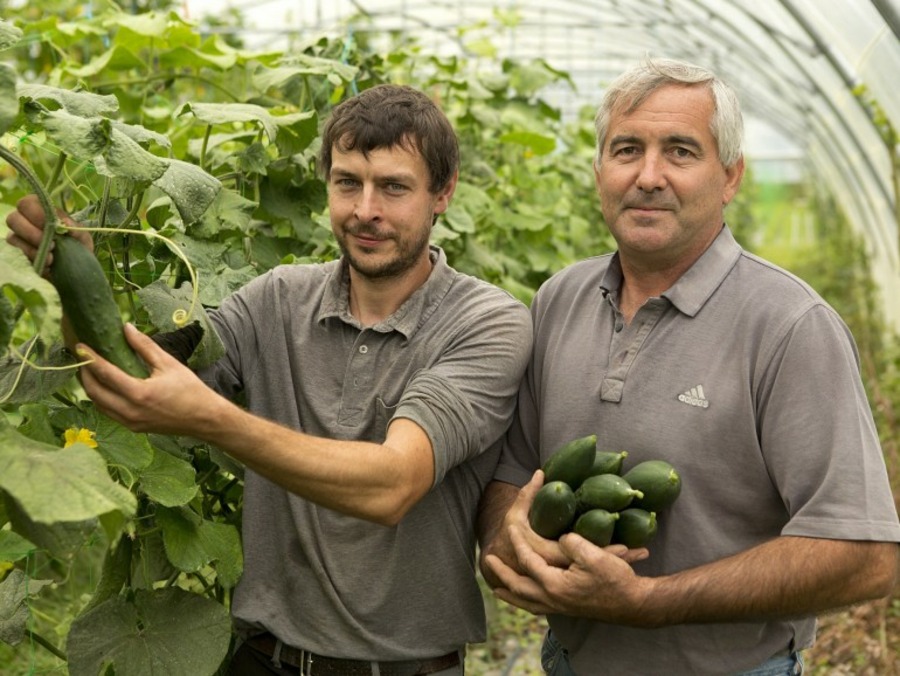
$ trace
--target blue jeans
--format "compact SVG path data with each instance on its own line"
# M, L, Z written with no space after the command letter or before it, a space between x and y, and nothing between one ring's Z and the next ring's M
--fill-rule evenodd
M543 669L548 676L577 676L568 661L568 654L549 629L545 636L541 651L541 661ZM797 651L790 654L772 658L757 667L733 676L799 676L803 671L803 665L801 656Z

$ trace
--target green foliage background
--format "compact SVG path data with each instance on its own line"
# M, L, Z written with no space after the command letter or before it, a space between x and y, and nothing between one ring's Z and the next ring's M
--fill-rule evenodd
M112 3L95 2L89 18L76 3L60 0L13 10L1 2L0 55L0 119L5 162L0 162L0 217L35 186L24 177L31 172L54 204L95 228L95 244L124 316L148 333L175 328L173 313L184 310L194 322L234 289L276 264L328 259L337 255L328 223L325 187L316 167L320 123L334 104L362 89L386 81L417 85L441 104L458 131L462 154L461 182L451 207L433 234L456 268L505 287L527 303L543 279L573 261L614 248L599 211L590 164L593 152L592 110L572 122L541 97L548 87L570 79L543 61L514 62L492 59L491 41L496 31L515 30L514 22L460 28L460 37L483 57L436 57L408 38L396 38L387 50L351 34L293 43L290 50L251 50L219 35L204 35L161 3L135 2L125 12ZM98 674L113 663L116 673L214 674L230 646L228 604L241 570L241 468L215 449L190 439L134 434L97 414L74 380L71 359L59 350L59 301L52 287L12 248L0 245L0 345L6 347L0 366L0 660L34 674L35 663L74 674ZM787 246L777 227L785 196L756 205L761 189L750 176L738 200L729 207L729 222L742 242L805 276L843 313L856 335L891 470L896 473L900 354L879 320L864 250L827 196L812 190L789 197L793 209L800 203L816 226L806 247ZM500 610L488 599L492 641L471 653L470 672L491 674L523 653L522 641L539 641L540 621ZM80 442L64 448L64 432L80 428L95 433L96 450ZM214 359L220 346L207 334L196 364Z

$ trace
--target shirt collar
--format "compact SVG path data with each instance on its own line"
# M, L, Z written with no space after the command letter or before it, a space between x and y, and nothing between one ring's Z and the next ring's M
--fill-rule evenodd
M666 298L681 312L692 317L696 315L722 282L738 260L742 250L727 225L724 225L714 241L700 257L673 285L660 295ZM603 277L600 287L605 296L609 294L617 295L622 283L622 272L618 252L613 257Z
M409 339L430 314L435 311L450 288L454 278L454 271L448 264L445 252L439 247L431 245L430 250L430 257L433 267L428 279L392 314L371 329L384 333L396 330ZM346 323L362 328L357 319L349 311L349 265L344 257L332 264L329 278L326 284L321 308L317 316L319 322L331 317L335 317Z

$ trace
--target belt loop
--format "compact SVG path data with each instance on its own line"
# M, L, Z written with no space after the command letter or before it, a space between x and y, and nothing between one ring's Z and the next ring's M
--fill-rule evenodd
M283 642L276 637L276 642L271 661L273 665L276 669L282 669L282 664L280 658Z
M380 666L378 662L377 661L373 661L372 663L371 661L372 676L380 676Z

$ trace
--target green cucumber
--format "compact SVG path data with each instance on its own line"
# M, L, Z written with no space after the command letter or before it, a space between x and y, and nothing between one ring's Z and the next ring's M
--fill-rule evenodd
M655 513L639 508L628 508L621 511L614 527L612 542L625 545L629 548L638 548L646 546L657 533L658 525Z
M592 509L578 517L572 530L600 548L610 544L613 536L615 525L620 516L619 512L612 512L602 509Z
M636 465L625 473L623 477L631 486L643 493L642 497L635 499L632 506L658 512L671 506L680 495L682 484L680 476L671 464L663 460L647 460Z
M568 530L574 520L576 512L576 502L574 493L569 485L562 481L553 481L542 486L535 496L534 500L529 510L529 522L533 530L539 535L548 539L556 539Z
M51 279L58 292L63 310L78 340L86 344L106 359L131 375L143 378L148 376L147 368L126 341L123 331L123 323L110 286L99 262L89 250L71 236L57 234L54 238L53 261L50 269Z
M628 451L613 451L597 450L590 475L609 474L621 474L623 463L628 454Z
M614 474L601 474L588 477L575 492L577 511L583 513L592 509L604 509L608 511L618 511L629 506L634 499L642 496L641 492L633 488L624 478Z
M545 476L544 480L545 484L555 481L563 481L575 490L590 473L596 454L597 436L593 434L570 441L559 448L545 461L542 467Z

